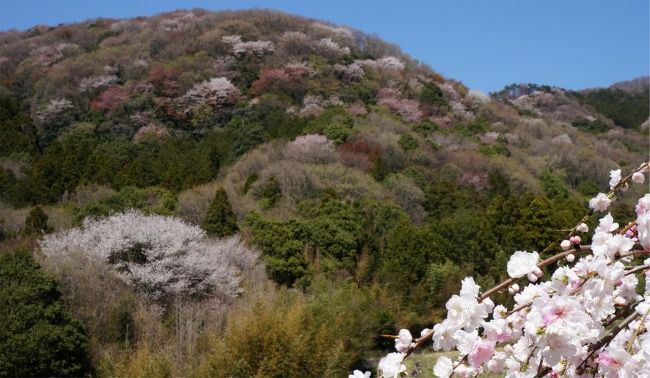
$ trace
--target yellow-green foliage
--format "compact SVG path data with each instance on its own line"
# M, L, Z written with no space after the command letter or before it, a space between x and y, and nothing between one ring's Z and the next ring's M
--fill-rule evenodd
M133 350L120 350L105 356L99 363L97 369L97 375L101 377L131 377L154 378L165 378L175 376L173 368L173 363L165 355L153 350L149 346L145 345Z
M354 362L362 356L362 352L372 346L372 336L381 331L385 317L377 311L378 307L369 290L362 290L353 285L336 286L316 285L316 292L311 300L291 290L282 290L273 295L262 297L248 306L231 312L224 335L212 335L206 342L207 354L192 375L221 377L242 376L265 377L338 377L346 375Z

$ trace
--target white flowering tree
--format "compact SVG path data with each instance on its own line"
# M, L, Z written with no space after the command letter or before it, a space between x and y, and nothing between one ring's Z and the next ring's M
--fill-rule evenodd
M336 160L334 142L328 139L326 136L318 134L310 134L296 137L294 141L287 143L284 152L285 156L290 159L305 163L316 164L322 164L331 163Z
M404 328L394 337L396 350L380 360L378 370L380 377L397 377L405 373L404 359L420 348L431 345L435 351L458 351L458 357L454 360L445 356L437 360L432 372L438 377L460 376L472 377L484 372L502 374L508 377L576 376L625 377L641 377L650 375L650 229L650 194L645 194L636 204L636 219L626 224L615 223L611 213L605 214L612 202L633 183L643 185L650 163L646 162L626 177L621 177L621 170L610 171L610 192L599 194L588 202L592 211L569 231L565 240L557 240L562 252L543 258L551 251L555 244L538 253L521 251L514 252L507 264L508 279L489 289L483 291L471 277L464 278L459 294L451 297L446 304L447 317L431 329L424 329L416 339ZM590 231L586 223L594 215L602 215L593 233L591 245L583 245L580 235ZM514 305L510 308L494 303L491 297L506 290L513 298ZM369 372L354 371L350 378L369 377ZM550 278L542 282L546 270Z
M192 88L187 91L185 95L178 99L179 104L184 107L186 112L190 112L194 107L205 104L209 105L215 108L220 108L235 104L239 97L240 93L239 89L234 85L226 77L218 77L195 84Z
M146 215L136 210L131 210L100 219L87 218L81 227L46 235L40 243L41 250L47 258L55 262L69 258L83 258L112 265L120 278L156 301L171 296L209 297L227 301L239 294L242 274L251 269L257 264L259 255L256 251L249 248L236 236L223 239L208 239L203 230L176 218L157 215Z
M74 108L74 106L71 101L65 98L51 99L44 107L37 112L37 117L39 121L45 124L49 124L53 122L62 114Z
M241 57L249 55L254 55L258 57L262 57L275 51L275 44L271 41L251 41L245 42L241 40L241 36L237 35L229 35L221 37L224 43L232 45L233 53L236 57Z
M338 43L334 41L330 38L323 38L318 41L315 46L318 50L329 55L333 58L339 58L350 53L349 47L345 46L341 47Z
M81 79L79 86L80 92L85 92L94 89L107 87L112 85L118 82L118 77L114 74L111 73L93 76L92 76Z

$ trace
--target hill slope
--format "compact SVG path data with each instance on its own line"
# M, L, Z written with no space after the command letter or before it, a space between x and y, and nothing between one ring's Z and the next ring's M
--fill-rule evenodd
M578 221L585 211L585 200L607 186L610 169L629 170L648 157L648 133L639 124L649 116L640 99L648 94L614 88L575 92L543 85L516 84L490 95L472 90L403 54L398 47L346 27L271 11L212 12L192 10L124 20L100 19L75 24L0 33L0 242L0 249L14 246L20 238L37 239L41 232L78 228L85 217L104 217L133 208L131 218L146 219L119 232L147 239L161 233L165 250L183 235L181 228L203 237L197 225L225 234L240 231L247 247L260 249L265 266L234 275L246 290L212 308L215 298L146 301L135 295L137 284L122 285L105 263L90 267L81 259L53 266L72 311L89 330L94 364L101 375L142 375L154 368L161 375L198 375L339 376L372 360L366 351L394 347L373 337L402 327L421 328L439 317L449 295L457 291L461 277L472 274L483 288L503 278L506 258L514 249L540 250L557 239L561 230ZM143 252L151 239L121 251L131 267L149 262ZM110 243L132 237L112 237L109 230L75 247L89 255L99 237L106 237L106 254L114 253ZM622 201L612 209L615 215L634 213L632 204ZM224 241L206 238L205 245L218 246ZM240 266L245 256L229 256ZM158 231L161 224L183 225ZM71 245L81 231L72 230ZM121 215L106 224L120 224Z

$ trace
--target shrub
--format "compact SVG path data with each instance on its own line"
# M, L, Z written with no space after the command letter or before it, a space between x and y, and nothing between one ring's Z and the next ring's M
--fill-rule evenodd
M439 126L434 123L426 121L417 124L413 126L413 130L421 134L426 136L438 130Z
M24 231L28 234L43 234L49 231L48 221L48 217L40 206L35 206L30 212L25 222L25 226Z
M446 100L440 87L434 83L425 83L422 88L420 96L420 102L431 105L437 105L443 107L447 107L448 105Z
M262 200L262 205L265 207L270 207L274 205L282 196L282 190L277 178L275 176L271 176L261 185L257 189L255 193L256 197Z
M569 193L564 183L561 178L556 175L551 169L546 169L541 173L539 178L543 189L547 197L553 199L564 199L568 197Z
M406 151L411 151L417 148L418 146L418 142L415 138L408 134L402 134L399 139L398 143L403 150Z
M580 118L572 122L572 126L585 131L590 132L598 133L606 131L610 128L603 120L599 119L590 120L585 118Z
M333 140L337 144L341 144L345 142L351 134L351 130L348 126L343 123L339 122L334 122L329 124L324 127L324 132L328 139Z
M29 253L24 250L0 255L0 336L0 376L82 376L89 370L87 338L81 325L64 309L56 283L52 278L42 272Z
M238 231L238 228L235 215L230 204L226 191L222 188L218 188L211 203L204 221L202 227L208 235L220 237L230 236L234 234Z
M259 179L259 175L257 172L253 172L247 177L245 182L242 188L242 193L246 195L249 191L252 185Z
M399 204L409 215L414 222L419 222L423 221L425 216L424 209L422 205L425 199L424 193L418 186L414 184L413 180L401 174L394 174L389 176L385 180L385 184L392 194L397 204Z

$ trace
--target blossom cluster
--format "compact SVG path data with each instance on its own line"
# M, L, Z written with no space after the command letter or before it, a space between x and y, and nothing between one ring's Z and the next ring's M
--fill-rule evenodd
M54 120L58 116L63 113L69 110L74 108L74 106L70 100L63 98L50 100L42 109L37 112L37 116L40 121L47 124Z
M159 125L154 123L150 123L146 125L139 128L132 140L139 141L147 137L152 137L158 139L160 139L170 135L168 128Z
M233 54L238 57L242 57L248 55L254 55L260 57L266 55L275 51L275 44L270 41L253 41L243 42L240 36L236 35L231 35L227 36L223 36L222 39L223 43L231 44L233 49Z
M80 49L79 45L72 43L60 43L53 46L41 46L31 51L31 55L37 63L43 66L50 66L58 62L66 57L78 52Z
M122 105L127 101L129 97L127 91L123 87L117 86L111 86L100 94L97 98L93 99L90 104L90 108L95 111L100 111L114 109Z
M370 59L362 60L356 60L355 63L365 66L371 67L376 69L380 69L400 71L404 70L405 64L399 58L392 56L388 56L375 60Z
M323 38L316 43L316 47L321 51L329 54L333 56L339 57L350 53L350 48L346 46L341 47L338 43L334 41L330 38Z
M361 64L357 63L352 63L348 65L335 64L333 67L334 71L347 83L356 82L360 81L363 77L365 73Z
M399 115L407 121L410 122L418 122L423 118L424 114L420 109L420 103L416 100L402 98L400 92L391 88L382 88L378 94L378 104L386 106L393 112Z
M311 23L311 25L314 29L329 33L339 37L348 38L353 38L353 32L349 29L345 27L337 27L318 22Z
M114 74L103 74L101 75L92 76L81 79L79 86L79 91L84 92L93 89L111 86L116 83L120 79Z
M230 80L224 77L218 77L196 84L186 92L186 94L179 99L180 104L190 107L198 105L207 104L217 108L229 105L233 105L237 100L240 94L240 92L238 88L230 82Z
M335 159L335 149L334 142L328 139L326 136L318 134L307 134L309 135L298 136L294 141L290 142L286 145L284 153L287 158L305 163L332 163Z
M626 377L645 376L650 370L650 259L650 195L646 193L636 204L636 220L622 226L615 222L611 213L601 216L591 238L591 245L582 245L581 234L589 232L589 226L583 221L571 230L567 239L560 242L561 252L542 260L539 252L516 251L507 262L508 279L484 293L471 277L464 278L459 294L451 297L446 304L447 317L431 329L424 329L416 340L405 328L395 338L395 352L381 359L377 368L381 377L399 377L406 369L403 360L417 348L432 340L434 350L459 352L455 361L446 356L439 358L432 371L438 377L460 376L471 377L487 372L503 374L507 377L574 376ZM632 174L622 179L620 170L611 171L610 193L601 193L589 202L597 215L607 211L616 191L627 187L630 182L644 183L649 163L644 163ZM514 307L510 309L493 302L490 296L505 289L513 296ZM645 275L645 287L638 276ZM350 377L361 376L362 372L355 372Z
M85 219L82 227L47 235L40 243L41 249L47 258L56 259L77 258L81 257L113 265L118 276L153 299L162 299L169 295L209 296L225 301L238 295L241 291L240 284L242 273L252 268L258 262L258 252L247 247L237 236L218 240L208 239L204 231L177 218L154 215L146 215L135 209L101 219Z
M159 27L162 31L167 32L172 32L177 33L185 31L191 28L192 25L197 17L193 12L175 12L171 18L166 18L160 21Z

